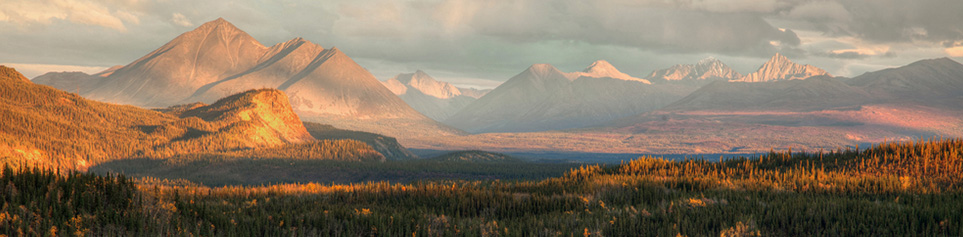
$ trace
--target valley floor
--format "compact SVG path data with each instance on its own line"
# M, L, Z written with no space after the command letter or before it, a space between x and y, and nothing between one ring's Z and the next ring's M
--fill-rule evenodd
M734 236L774 235L779 236L841 235L896 236L955 236L963 234L963 177L963 139L879 144L867 150L842 150L819 154L782 152L720 161L694 160L672 161L648 157L614 166L583 166L556 177L531 181L465 180L438 180L401 183L375 182L325 185L315 183L209 187L185 181L76 173L64 175L35 169L3 170L0 188L4 204L0 214L0 233L11 235L205 235L229 236L246 235L268 236L287 235L327 236L336 235L473 235L517 235L704 236L711 235Z

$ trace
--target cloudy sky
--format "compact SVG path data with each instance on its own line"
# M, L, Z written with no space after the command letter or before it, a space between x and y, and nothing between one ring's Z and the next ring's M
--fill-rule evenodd
M709 56L718 58L743 74L753 71L777 51L795 61L822 67L835 75L855 76L867 71L903 65L925 58L948 57L963 62L963 1L955 0L615 0L449 0L427 1L365 0L278 1L256 0L214 1L176 0L2 0L0 11L0 64L14 66L31 78L47 71L76 71L95 72L110 66L126 64L150 52L180 34L221 16L268 46L296 37L302 37L325 47L336 46L382 80L397 74L421 69L439 79L467 86L492 87L536 63L550 63L565 71L580 70L595 60L604 59L630 75L644 77L653 70L681 63L692 63Z

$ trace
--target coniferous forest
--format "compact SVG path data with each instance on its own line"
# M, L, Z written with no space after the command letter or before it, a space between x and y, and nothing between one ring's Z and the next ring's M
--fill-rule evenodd
M406 182L378 182L335 184L312 183L211 187L188 181L59 171L5 166L0 181L3 204L0 214L0 232L10 236L107 235L294 236L544 236L573 235L598 236L810 236L814 235L909 236L960 236L963 230L963 142L959 138L927 141L882 143L866 149L839 150L817 153L773 152L758 156L716 160L666 160L648 156L618 165L587 165L572 169L559 176L540 179L484 180L437 179Z

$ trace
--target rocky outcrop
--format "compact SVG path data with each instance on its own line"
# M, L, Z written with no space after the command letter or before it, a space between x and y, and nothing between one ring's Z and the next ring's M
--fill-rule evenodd
M687 82L692 81L730 80L742 78L741 74L731 69L729 66L714 58L705 58L694 65L690 64L683 64L675 65L669 68L654 71L646 78L652 81Z
M309 134L301 121L291 108L286 95L281 91L274 89L252 90L224 98L210 105L197 107L184 112L179 116L184 117L198 117L214 125L220 131L229 131L220 135L230 139L245 140L248 147L262 147L275 146L290 143L301 143L314 140L314 138ZM229 134L233 131L237 134Z
M816 76L831 76L829 73L822 69L811 65L803 65L794 63L784 56L777 53L756 71L736 80L732 80L730 81L745 82L764 82L769 81L792 80L805 79Z

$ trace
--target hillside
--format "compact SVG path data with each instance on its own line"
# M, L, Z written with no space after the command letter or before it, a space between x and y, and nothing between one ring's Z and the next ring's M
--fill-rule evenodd
M309 122L304 122L304 125L308 132L316 139L331 140L347 139L360 141L365 143L380 153L388 160L407 160L418 159L418 156L412 153L398 142L395 138L373 133L364 132L339 129L332 126Z
M671 111L690 110L723 110L727 111L742 110L800 111L809 110L818 110L849 106L856 106L869 101L870 95L862 90L848 85L835 78L819 76L801 80L769 81L752 83L717 81L704 86L687 96L667 106L662 109Z
M525 161L504 154L489 152L478 150L470 150L466 151L457 151L444 154L435 157L429 158L426 160L446 162L456 162L479 163L519 163Z
M963 95L963 65L949 58L939 58L918 61L905 66L866 73L846 81L849 85L863 89L872 95L875 99L883 101L918 101L922 102L938 100L955 99L960 99Z
M0 127L0 158L4 164L35 166L82 170L105 161L142 157L147 158L168 158L176 155L193 154L219 154L258 157L264 149L292 155L288 158L324 159L314 147L342 147L358 155L348 159L384 159L367 145L343 141L314 141L287 104L285 94L276 90L254 90L223 99L212 105L194 107L190 110L183 110L180 116L123 105L117 105L93 101L46 86L34 84L11 68L0 67L0 120L5 125Z

